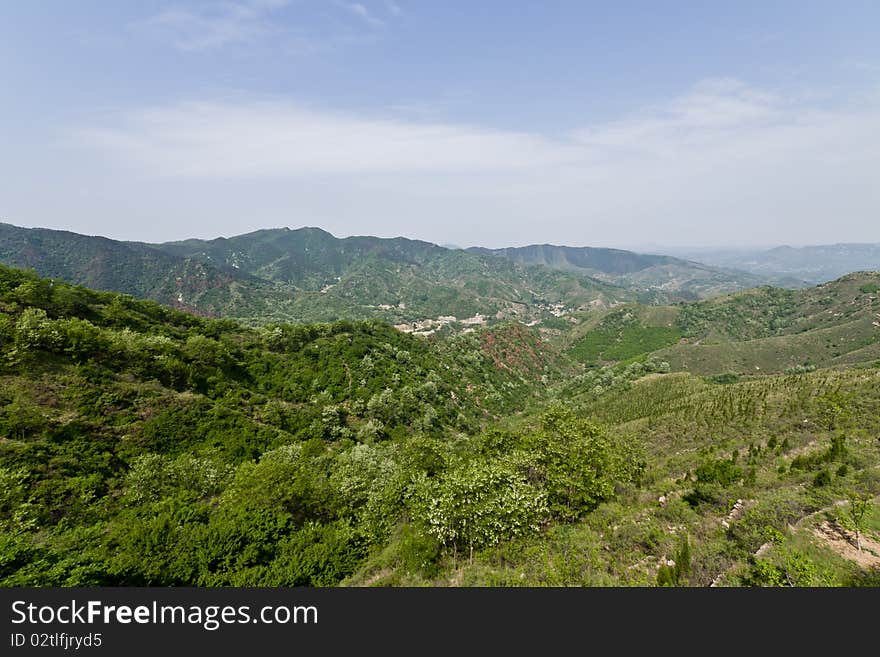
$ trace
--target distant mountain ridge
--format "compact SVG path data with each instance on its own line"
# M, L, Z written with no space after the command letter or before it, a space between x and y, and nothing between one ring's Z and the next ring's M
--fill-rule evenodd
M649 255L616 249L606 248L561 246L548 244L522 246L496 249L488 249L480 247L469 247L470 252L500 256L526 264L540 264L558 269L587 270L602 272L608 274L627 274L654 266L681 262L678 258L660 255Z
M587 276L527 266L404 238L351 237L340 239L318 228L260 230L235 237L153 244L119 241L67 232L0 224L0 264L34 269L38 274L100 289L131 294L190 311L258 323L270 321L306 322L377 318L392 322L415 322L443 317L480 322L508 318L534 321L561 308L578 309L594 304L603 306L635 298L630 291Z
M411 264L423 264L432 258L440 255L448 250L431 243L399 237L387 239L365 236L338 238L320 228L304 227L294 230L288 228L266 229L227 238L222 237L209 240L194 239L148 245L165 253L186 258L195 258L219 267L230 267L269 280L293 283L306 289L319 289L370 256L380 257L394 263Z
M810 284L824 283L855 271L868 271L880 269L880 243L838 243L836 244L793 247L784 245L768 249L737 249L675 250L678 255L697 259L708 264L721 267L734 267L768 279L777 284L785 279L799 279Z
M177 257L144 244L118 241L102 237L38 228L28 229L0 223L0 262L13 266L32 269L42 276L56 278L99 290L113 291L158 301L187 311L210 314L214 309L212 299L221 290L239 289L257 295L265 283L243 273L222 270L195 259Z
M126 242L62 231L0 224L0 263L34 269L39 275L150 299L191 312L258 323L273 321L309 322L372 318L429 329L466 320L465 324L511 319L532 323L571 312L625 302L664 303L704 298L764 284L767 280L751 274L714 268L666 255L647 255L616 249L538 245L505 249L451 249L415 239L362 236L339 238L317 227L264 229L237 236L159 243Z
M767 280L763 277L730 268L721 269L667 255L645 254L611 248L577 247L543 244L498 249L470 248L470 252L502 257L524 265L542 265L555 269L580 273L641 292L653 293L657 300L666 301L682 298L693 300L766 284Z

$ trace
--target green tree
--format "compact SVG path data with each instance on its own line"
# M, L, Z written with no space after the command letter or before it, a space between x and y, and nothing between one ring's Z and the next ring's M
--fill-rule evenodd
M864 521L866 516L873 505L872 496L868 493L850 491L848 494L849 505L847 509L847 517L851 522L856 534L857 547L860 553L862 551L861 540L861 534L864 529Z
M525 441L533 456L532 475L548 493L548 503L553 514L564 519L573 519L613 496L617 485L638 480L645 468L632 445L612 438L604 429L577 416L559 404L542 416L541 430L527 437Z
M686 535L681 539L677 548L673 556L672 563L665 563L660 566L657 576L657 582L658 586L679 586L691 574L691 553L689 537Z
M452 546L456 556L459 548L468 548L472 559L474 549L495 544L501 540L535 530L547 514L546 494L527 482L514 464L498 461L486 463L473 460L447 471L440 481L434 482L422 477L422 484L415 494L415 514L427 527L428 532L444 546Z

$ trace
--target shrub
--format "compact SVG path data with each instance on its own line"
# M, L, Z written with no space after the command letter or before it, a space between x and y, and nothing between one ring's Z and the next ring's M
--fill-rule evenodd
M645 467L633 445L613 438L597 425L577 417L569 410L561 406L556 406L542 416L541 430L526 437L525 444L531 455L532 478L547 491L550 510L557 518L573 519L613 496L617 485L640 480Z
M444 546L452 546L456 552L461 548L473 549L493 545L501 540L535 530L547 515L547 495L527 482L512 464L497 462L484 463L477 461L470 461L445 473L439 481L430 481L423 477L413 497L414 515L425 526L428 533Z
M658 570L657 581L657 586L678 586L683 584L691 571L691 554L689 538L685 535L681 540L673 556L673 565L666 564L662 564Z

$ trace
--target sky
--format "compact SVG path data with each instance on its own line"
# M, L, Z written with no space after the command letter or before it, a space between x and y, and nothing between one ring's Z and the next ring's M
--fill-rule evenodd
M880 241L880 2L836 2L652 2L401 0L273 0L175 1L36 0L0 3L0 222L151 242L235 235L262 228L318 226L336 235L406 236L442 244L496 247L542 243L627 248L767 246Z

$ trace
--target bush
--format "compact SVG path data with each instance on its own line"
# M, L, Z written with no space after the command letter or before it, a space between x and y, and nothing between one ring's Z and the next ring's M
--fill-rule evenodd
M601 502L612 498L618 485L639 481L645 468L634 445L613 438L597 425L579 418L563 406L556 406L542 416L541 430L525 437L525 445L530 454L532 472L531 477L547 491L550 510L559 519L573 519L594 508Z
M435 576L440 570L438 562L441 546L433 535L420 531L418 527L412 524L408 524L403 527L398 540L398 556L400 564L406 572L429 578Z
M538 529L538 525L547 517L547 495L527 482L511 463L469 461L460 466L447 471L439 481L431 481L423 477L413 496L414 516L425 526L427 533L444 546L451 546L456 552L461 548L474 549L493 545L504 539Z
M767 559L759 559L755 560L745 578L745 584L752 586L761 586L780 587L784 586L799 587L811 587L834 584L834 575L812 559L809 554L799 549L787 545L774 550Z
M657 580L657 586L678 586L686 583L686 579L691 571L691 557L690 542L688 537L684 536L681 540L673 556L673 565L663 564L662 563L658 571Z
M278 543L277 556L265 569L261 569L249 577L247 571L232 580L236 586L270 586L275 587L312 586L325 587L335 585L355 571L365 553L364 544L358 534L347 522L339 521L323 525L313 522L308 523Z
M743 473L742 469L734 464L734 459L728 460L714 460L701 464L696 470L696 478L698 482L705 483L717 483L723 486L726 486L743 478Z

